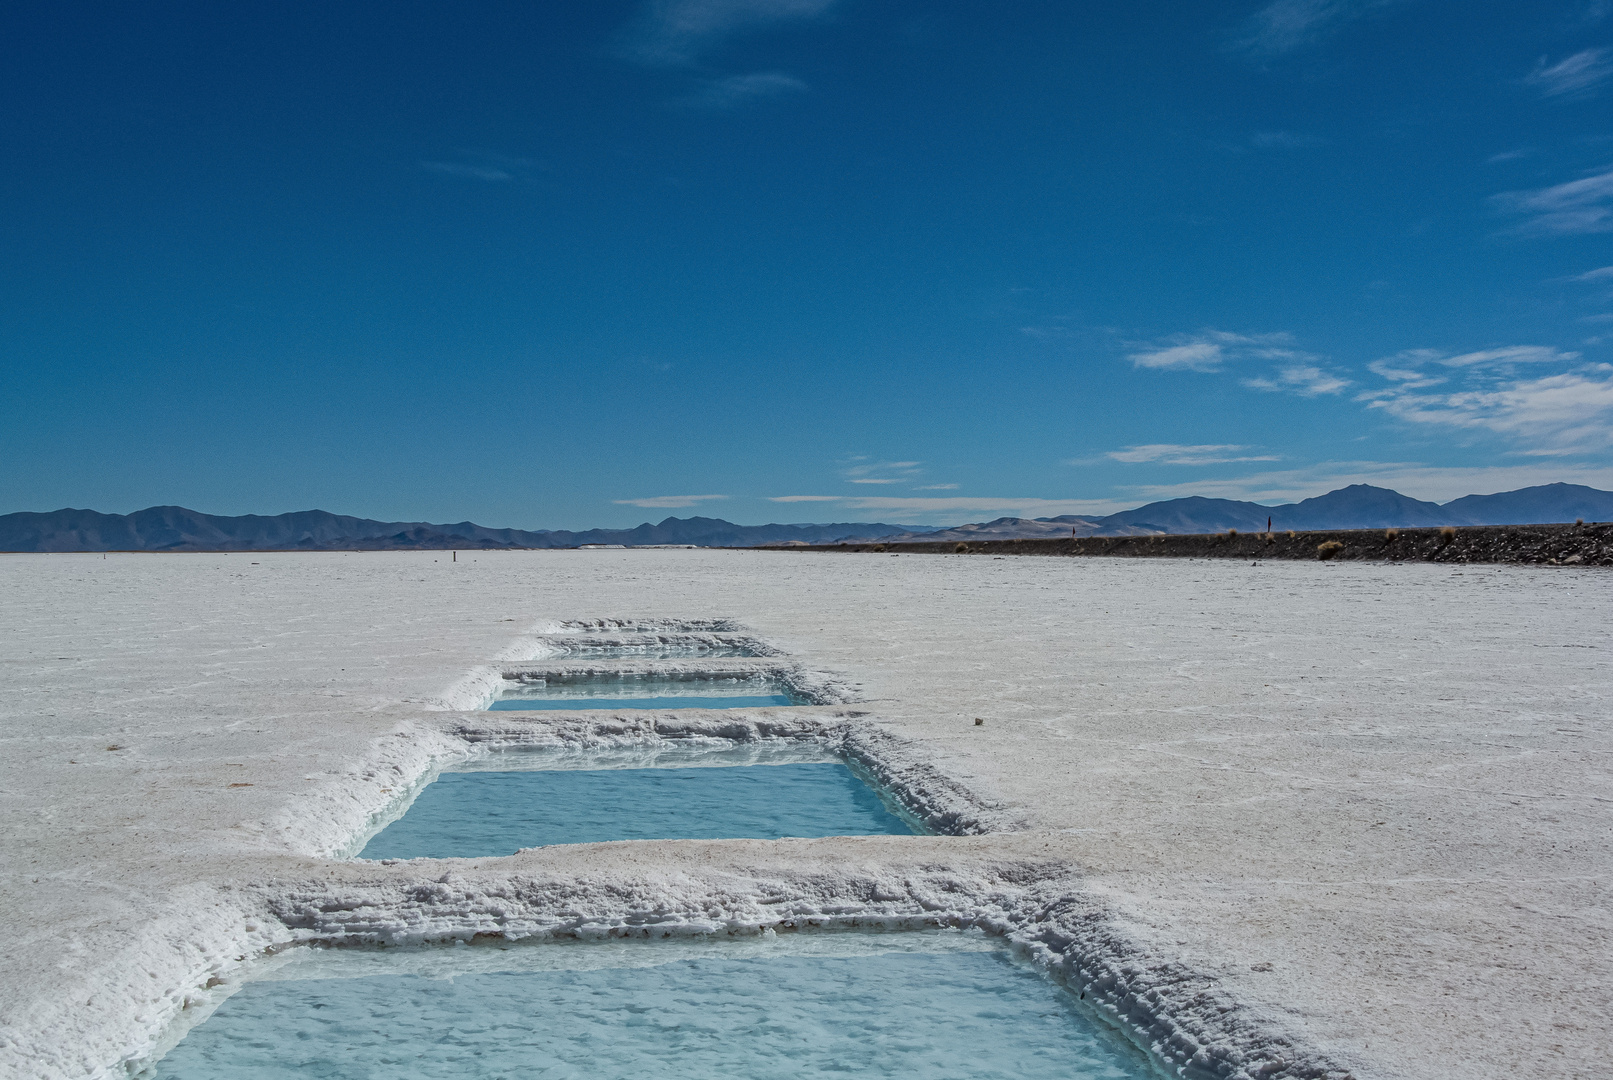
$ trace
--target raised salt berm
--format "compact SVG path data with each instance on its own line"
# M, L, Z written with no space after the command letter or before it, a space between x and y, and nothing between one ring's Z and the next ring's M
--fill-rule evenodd
M647 634L593 634L547 636L544 643L547 654L553 656L599 660L627 659L645 661L709 659L756 658L773 655L763 644L745 635L699 633L661 633Z
M249 982L144 1075L159 1080L288 1080L312 1077L462 1078L472 1080L512 1077L808 1078L852 1075L1021 1080L1120 1080L1159 1076L1143 1056L1082 1009L1073 996L978 932L776 935L739 941L618 942L392 950L304 950L264 978Z

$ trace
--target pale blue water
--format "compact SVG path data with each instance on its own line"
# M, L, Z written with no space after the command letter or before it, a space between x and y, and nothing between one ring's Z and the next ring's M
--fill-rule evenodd
M606 676L545 681L506 680L497 697L488 707L493 710L658 709L679 708L750 708L809 704L808 699L794 694L786 685L769 678L698 678L667 676Z
M1156 1075L1141 1056L1080 1012L1069 994L998 950L860 955L761 955L754 949L656 964L560 970L514 970L410 973L256 982L231 997L155 1066L161 1080L581 1080L787 1080L854 1076L950 1080L1139 1080ZM360 971L386 971L384 959L361 962ZM669 946L646 942L629 948L655 951ZM437 951L473 955L478 948Z
M507 856L522 848L557 844L638 839L687 839L815 837L842 835L911 835L912 830L841 762L720 767L444 773L424 788L404 816L379 832L360 853L361 859Z

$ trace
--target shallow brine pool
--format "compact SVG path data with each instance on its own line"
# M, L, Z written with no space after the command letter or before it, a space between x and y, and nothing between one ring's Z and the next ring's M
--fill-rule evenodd
M372 951L304 950L227 1000L145 1075L171 1080L391 1080L529 1078L803 1078L855 1076L1039 1080L1122 1080L1157 1076L1139 1052L1082 1011L1068 993L979 933L793 934L742 941L555 944Z
M405 813L375 836L359 853L360 859L505 856L527 847L620 840L818 837L844 835L910 835L914 831L840 760L708 767L490 769L484 761L476 771L444 772L424 788ZM503 755L516 762L523 755Z
M611 676L556 679L506 679L489 708L493 710L556 710L722 708L790 706L812 703L779 680L765 677L732 678L661 676Z

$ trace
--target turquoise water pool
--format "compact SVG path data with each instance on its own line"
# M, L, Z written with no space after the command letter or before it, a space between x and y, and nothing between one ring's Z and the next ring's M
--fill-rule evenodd
M405 814L372 838L359 854L362 859L507 856L522 848L558 844L637 839L687 839L817 837L839 835L910 835L913 831L840 761L719 767L582 769L446 772L424 788Z
M518 1078L807 1080L851 1076L970 1080L1130 1080L1156 1076L1143 1056L1081 1011L1069 994L999 948L965 935L818 935L836 940L680 948L672 943L549 945L421 950L312 957L231 996L146 1074L166 1080L514 1080Z
M557 710L775 707L810 704L809 700L778 680L766 677L736 678L657 676L599 676L558 679L506 679L496 698L487 707L493 710Z

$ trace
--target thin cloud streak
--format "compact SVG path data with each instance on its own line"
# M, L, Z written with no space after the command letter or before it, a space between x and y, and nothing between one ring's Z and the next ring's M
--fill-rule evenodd
M428 161L419 163L423 169L445 175L491 182L501 182L512 181L516 178L509 172L496 167L446 162L434 162Z
M1319 367L1307 365L1291 365L1280 369L1273 377L1256 377L1243 380L1244 386L1268 392L1291 392L1303 397L1315 397L1325 394L1337 394L1351 385L1351 381L1324 371Z
M736 108L789 94L803 93L809 89L805 82L786 73L774 71L738 75L709 82L699 91L683 99L679 104L687 108L722 111Z
M1559 456L1613 448L1613 365L1599 364L1580 370L1530 379L1505 380L1489 387L1460 390L1446 394L1416 394L1399 387L1361 395L1360 400L1405 422L1487 431L1506 436L1520 445L1519 453L1529 456Z
M651 0L626 34L619 51L624 58L651 66L686 66L696 63L703 54L736 34L793 21L806 21L824 16L837 0Z
M1594 48L1584 50L1548 67L1544 57L1538 62L1535 69L1524 81L1539 88L1544 96L1551 97L1563 96L1577 98L1586 97L1613 74L1613 56L1607 48Z
M846 467L842 469L842 475L848 482L856 484L891 484L904 483L918 477L922 472L920 461L875 462L863 457L854 457L845 462ZM870 474L886 474L876 476Z
M707 501L726 499L730 496L714 494L710 495L681 495L650 497L646 498L613 500L615 504L657 509L676 509L692 507Z
M1491 197L1492 204L1503 212L1519 216L1522 220L1512 231L1524 235L1587 234L1613 231L1613 168L1584 178L1536 190L1504 192Z
M1392 385L1358 394L1355 400L1405 422L1488 432L1508 438L1524 456L1563 456L1613 447L1613 366L1599 364L1543 376L1520 377L1520 367L1551 363L1566 365L1579 361L1581 353L1533 345L1501 347L1452 355L1429 349L1407 350L1368 366ZM1450 382L1455 377L1463 382L1444 393L1419 393ZM1428 364L1446 368L1451 375L1430 375L1423 370Z
M1317 43L1330 32L1375 10L1389 5L1393 0L1275 0L1252 16L1245 25L1245 32L1236 43L1236 47L1255 56L1277 56Z
M1325 140L1313 135L1284 131L1261 131L1250 135L1250 144L1258 149L1292 149L1316 147L1323 144Z
M1202 372L1212 372L1220 369L1223 360L1222 347L1218 344L1207 342L1196 342L1146 352L1130 354L1128 358L1135 367L1165 370L1188 370Z
M1107 452L1104 456L1114 461L1130 464L1152 464L1198 466L1233 463L1276 461L1281 457L1274 455L1240 455L1236 452L1251 449L1247 446L1234 444L1181 445L1177 444L1147 444L1127 447L1121 450Z
M1290 360L1316 360L1314 356L1291 348L1293 337L1285 332L1252 335L1216 330L1212 328L1192 334L1178 334L1152 343L1132 345L1140 350L1127 355L1127 359L1137 368L1208 373L1218 371L1226 362L1249 359Z

